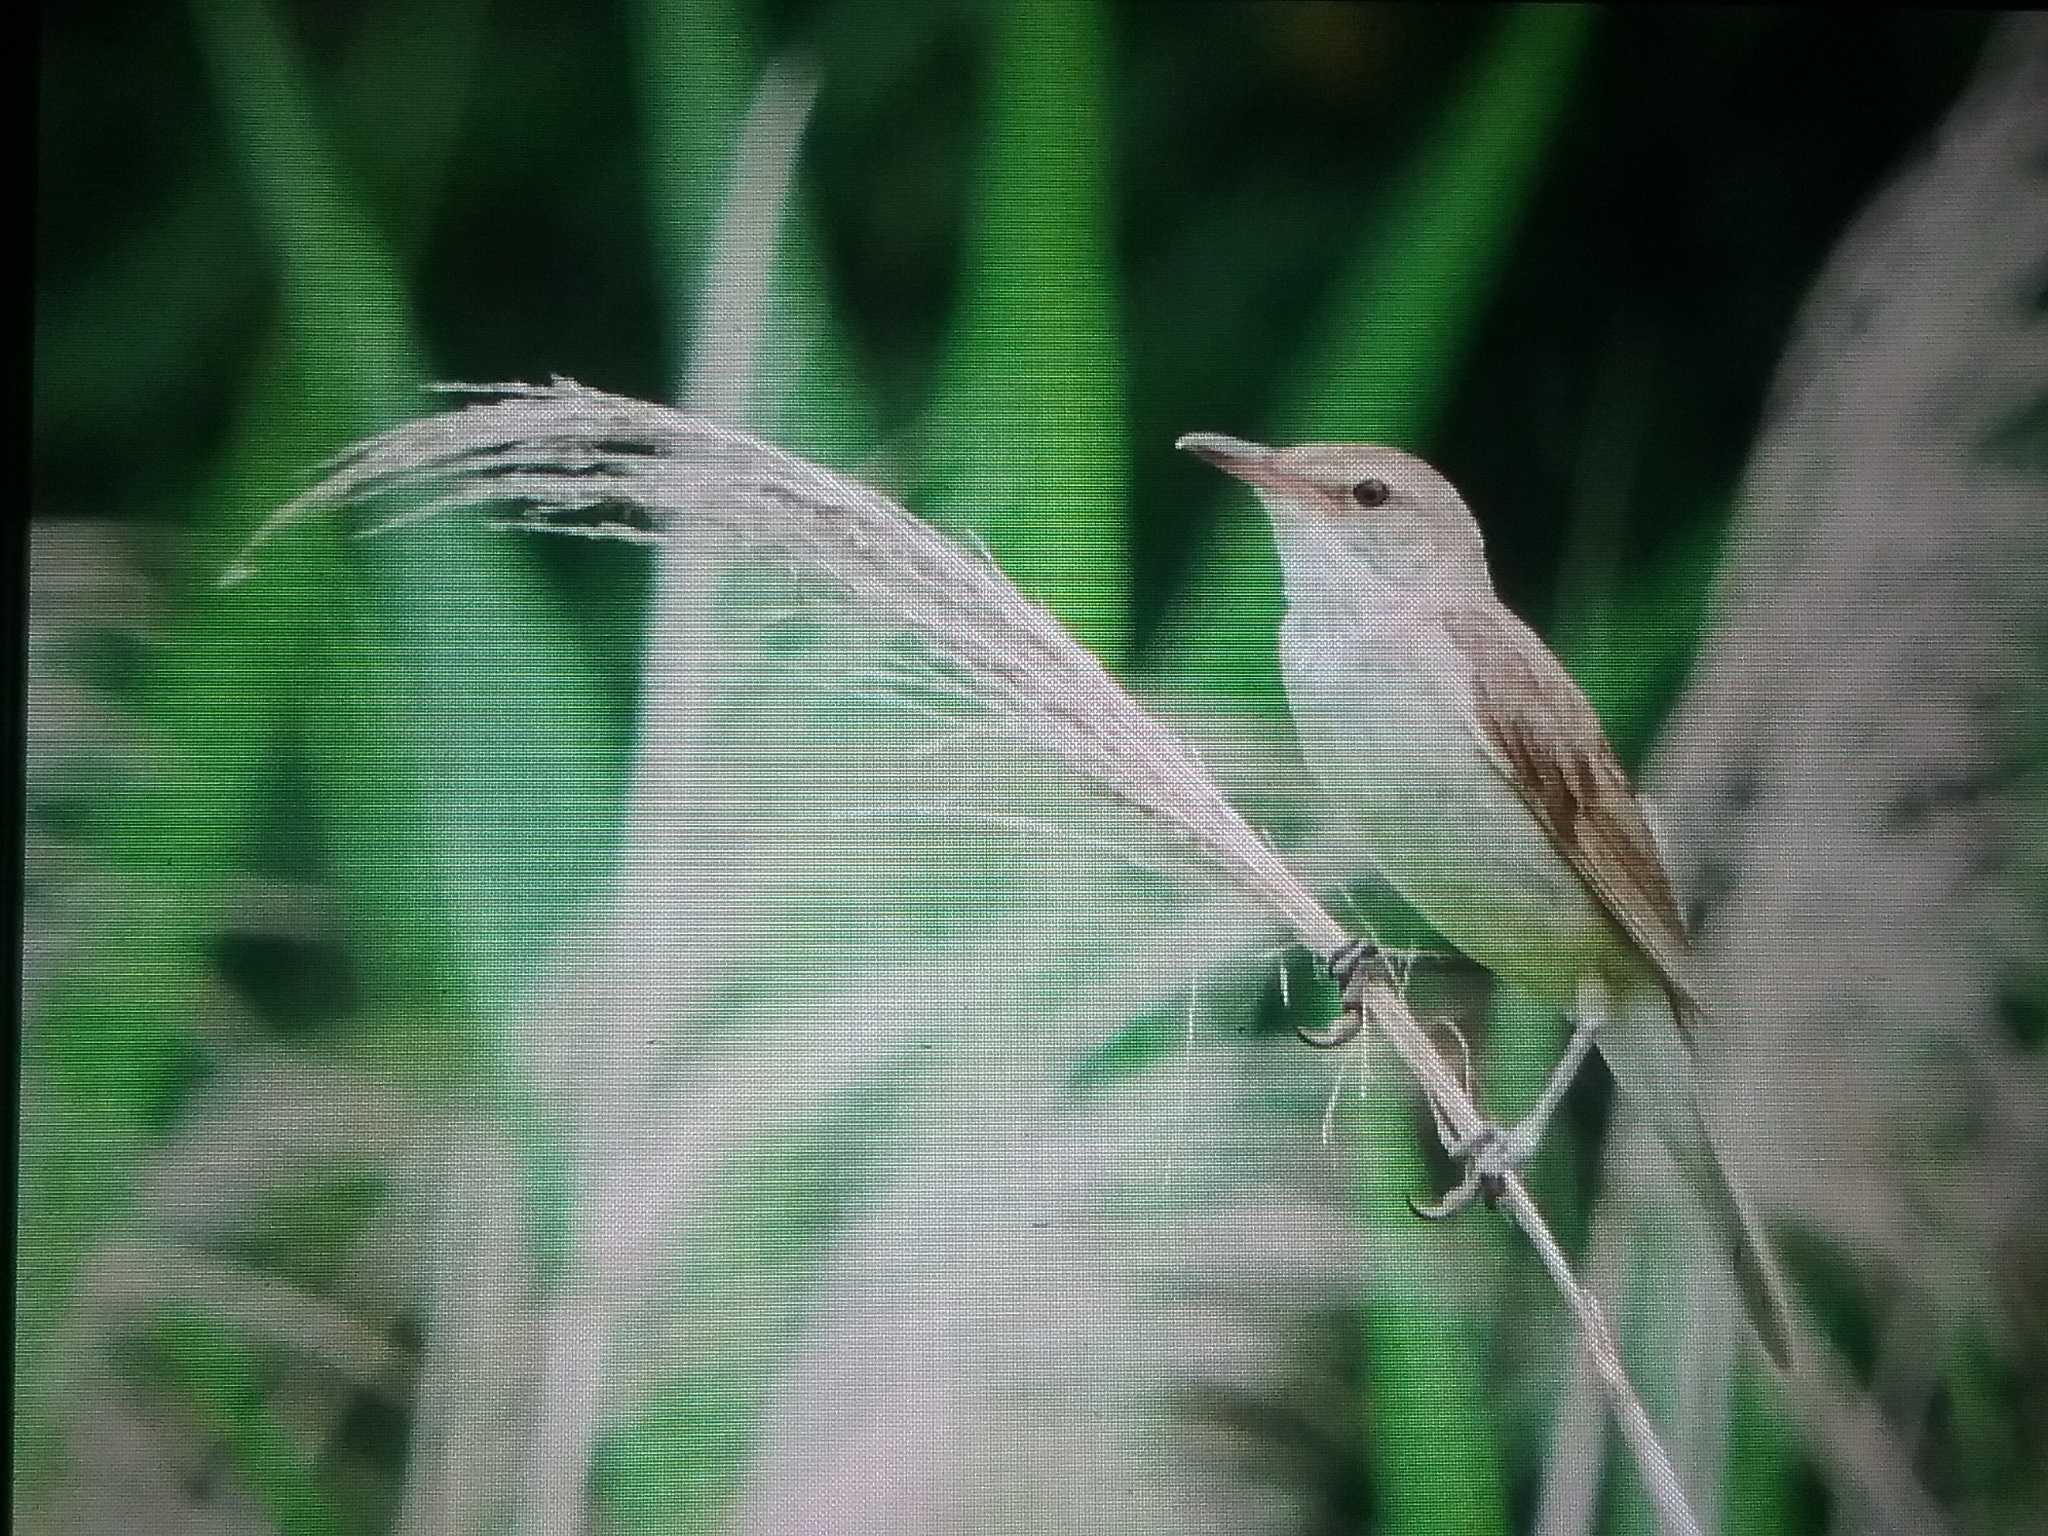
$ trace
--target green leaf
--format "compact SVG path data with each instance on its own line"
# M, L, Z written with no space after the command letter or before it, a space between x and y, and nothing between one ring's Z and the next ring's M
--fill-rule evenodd
M1129 563L1125 517L1129 486L1125 363L1120 336L1112 244L1106 24L1094 0L1044 0L1000 9L991 70L986 148L975 180L964 289L931 415L921 510L942 525L975 530L1020 589L1049 607L1074 634L1113 666L1123 660L1129 641Z
M1507 262L1517 225L1544 166L1544 155L1568 100L1591 26L1592 12L1579 6L1524 6L1511 10L1416 158L1385 195L1362 200L1370 212L1357 259L1338 286L1318 332L1323 339L1297 369L1273 440L1387 441L1414 446L1426 442L1456 379L1480 319ZM1171 678L1188 686L1258 698L1280 696L1273 640L1282 608L1277 561L1261 518L1224 519L1222 540L1162 638L1158 662ZM1219 485L1219 495L1246 496L1241 487Z
M644 140L656 253L673 337L671 371L680 380L687 364L682 337L711 296L709 264L715 232L726 212L743 119L759 77L756 44L740 8L726 0L644 0L636 7L642 96L650 126ZM816 220L800 190L793 192L770 261L768 296L743 421L779 445L827 463L851 468L874 450L874 419L833 304L815 236Z
M151 1361L170 1387L196 1411L206 1432L221 1446L234 1476L257 1498L270 1522L285 1536L326 1536L346 1529L323 1484L318 1466L297 1444L292 1433L271 1410L262 1363L239 1328L187 1308L171 1308L160 1314L148 1338Z
M415 870L360 869L380 899L402 899L409 923L440 907L451 934L454 989L486 1018L496 1019L533 979L543 938L596 883L607 847L616 766L605 762L594 692L516 543L475 522L446 519L367 547L365 578L342 579L343 607L318 604L319 635L353 634L353 644L318 655L331 704L360 697L359 735L316 763L322 803L337 838L371 848L389 843L388 816L411 822L420 855ZM265 10L245 0L207 0L199 14L238 151L281 260L293 368L314 435L343 442L418 408L421 370L397 263L321 140L302 77ZM310 605L340 573L332 570L299 595Z
M135 1163L206 1059L197 1027L210 1011L211 938L284 743L296 734L306 760L327 864L339 886L374 1011L397 1026L385 1038L396 1066L446 1072L473 1088L481 1065L498 1065L496 1028L536 965L543 937L598 875L614 790L589 691L511 541L476 527L439 529L352 561L335 528L313 525L273 545L254 580L223 590L212 583L256 523L329 452L419 405L419 370L397 265L322 144L303 74L269 12L253 0L197 0L192 13L231 141L280 265L281 325L255 369L240 426L194 539L196 591L183 619L163 640L143 698L154 754L139 789L106 810L106 851L135 894L58 980L30 1030L24 1070L51 1093L49 1146L27 1159L20 1237L37 1264L21 1278L23 1377L29 1379L96 1236L126 1219ZM38 1400L26 1393L21 1435L33 1436Z
M1776 1381L1766 1382L1754 1365L1737 1370L1731 1412L1729 1465L1723 1502L1723 1529L1755 1536L1790 1536L1791 1532L1809 1527L1794 1517L1812 1497L1812 1473L1781 1410L1774 1404Z

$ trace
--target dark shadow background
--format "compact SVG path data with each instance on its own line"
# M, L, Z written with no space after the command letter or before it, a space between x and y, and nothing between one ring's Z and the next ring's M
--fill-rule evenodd
M1849 15L1736 7L1633 7L1606 13L1431 453L1457 478L1485 525L1506 596L1541 626L1548 616L1570 484L1604 368L1622 368L1650 447L1631 471L1621 548L1635 564L1721 521L1794 305L1844 221L1954 97L1986 29L1979 14L1895 10ZM1281 361L1296 355L1371 206L1495 18L1489 7L1153 4L1111 10L1117 262L1130 362L1136 622L1142 639L1176 590L1215 496L1169 444L1193 424L1248 430L1269 413ZM244 365L274 310L275 276L178 9L80 1L46 13L37 153L34 488L37 515L180 521L222 446ZM407 251L407 278L434 370L454 378L570 377L655 397L666 386L627 28L613 5L488 4L440 191L428 208L379 198L404 168L418 118L445 109L413 88L451 7L299 4L280 7L307 52L334 146ZM974 6L764 5L762 35L808 48L824 80L803 158L840 304L891 429L907 426L928 386L954 295L977 131L982 19Z

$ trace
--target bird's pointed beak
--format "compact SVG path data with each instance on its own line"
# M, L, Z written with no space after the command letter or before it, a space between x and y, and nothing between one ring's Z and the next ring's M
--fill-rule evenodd
M1287 478L1273 467L1274 450L1264 445L1217 433L1194 432L1182 435L1176 442L1176 447L1247 483L1277 490L1286 488Z

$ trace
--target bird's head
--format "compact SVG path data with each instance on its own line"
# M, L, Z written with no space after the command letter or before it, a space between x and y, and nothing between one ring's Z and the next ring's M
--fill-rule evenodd
M1277 449L1220 434L1194 432L1180 437L1175 446L1252 485L1272 522L1291 594L1324 581L1346 582L1361 577L1407 589L1490 587L1480 529L1456 489L1429 464L1397 448L1366 444L1304 444Z

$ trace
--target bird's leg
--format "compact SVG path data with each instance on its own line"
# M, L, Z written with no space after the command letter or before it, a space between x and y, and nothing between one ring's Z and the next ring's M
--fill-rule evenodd
M1439 1201L1425 1207L1410 1200L1411 1211L1423 1219L1440 1220L1468 1206L1476 1195L1491 1208L1504 1192L1506 1177L1532 1158L1551 1119L1591 1050L1598 1032L1598 1012L1583 1009L1577 1018L1567 1048L1530 1112L1508 1130L1487 1122L1467 1136L1448 1136L1440 1112L1431 1104L1447 1155L1465 1165L1461 1182Z
M1364 1025L1360 986L1365 967L1381 955L1380 948L1373 940L1360 938L1347 941L1325 958L1324 965L1340 990L1341 1002L1338 1014L1329 1024L1319 1029L1307 1026L1297 1026L1296 1032L1304 1042L1321 1050L1347 1044L1361 1033Z
M1576 1077L1594 1043L1598 1030L1599 1014L1581 1009L1576 1019L1565 1053L1553 1070L1537 1103L1517 1124L1497 1139L1508 1167L1518 1167L1533 1155L1548 1124Z
M1332 952L1325 962L1326 967L1342 993L1349 995L1354 983L1368 964L1379 958L1382 952L1379 945L1369 938L1353 938Z
M1322 963L1337 984L1343 1001L1338 1016L1321 1029L1297 1025L1297 1033L1305 1042L1322 1050L1342 1045L1356 1038L1364 1026L1359 994L1366 967L1384 958L1385 952L1373 939L1355 937L1331 952ZM1458 951L1444 950L1415 955L1409 962L1409 970L1425 966L1448 971L1477 965Z

